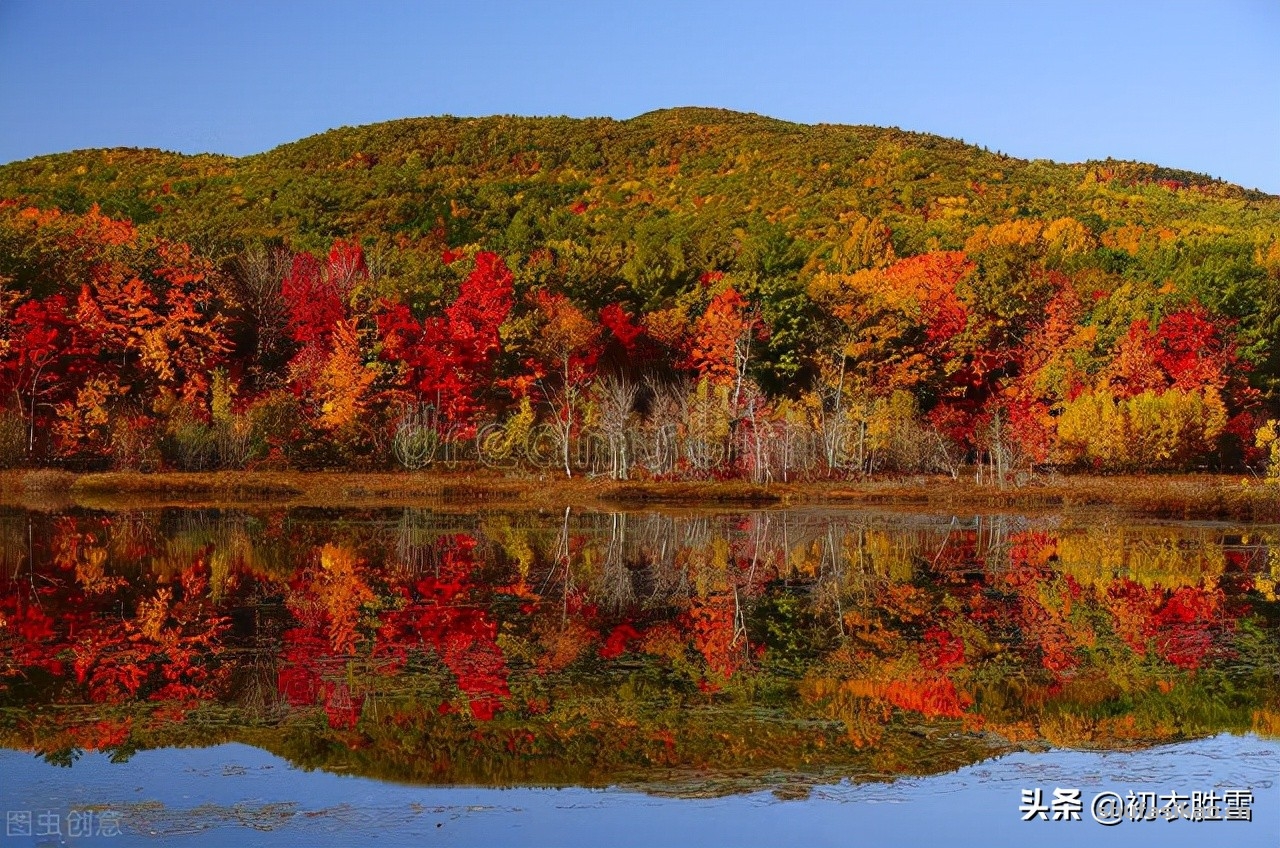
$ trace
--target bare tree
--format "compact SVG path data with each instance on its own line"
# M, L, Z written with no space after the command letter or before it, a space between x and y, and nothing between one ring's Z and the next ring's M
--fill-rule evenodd
M986 457L986 476L988 481L1003 489L1012 478L1016 485L1029 464L1029 459L1017 441L1010 429L1003 410L996 409L987 426L978 433L981 444L985 449ZM984 471L980 456L976 471L977 482L981 483Z
M649 375L644 381L649 397L649 408L642 442L637 453L637 459L652 474L657 475L670 473L675 470L680 455L679 438L680 428L688 422L690 389L687 383L670 384Z
M284 355L287 339L285 332L289 310L282 291L282 281L290 270L292 259L288 251L282 248L268 248L260 244L249 245L234 261L231 272L232 290L246 323L254 332L253 363L251 370L256 380L265 381L275 371L276 359Z
M600 428L607 441L610 460L610 476L614 479L628 480L630 467L633 459L628 437L634 406L639 393L639 385L625 376L611 375L596 381L595 392L599 400L599 414Z

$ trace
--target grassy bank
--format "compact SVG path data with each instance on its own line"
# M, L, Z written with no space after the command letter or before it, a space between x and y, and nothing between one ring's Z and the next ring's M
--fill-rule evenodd
M819 481L758 485L740 481L707 482L629 481L553 477L506 477L490 472L356 473L332 472L95 473L77 474L45 470L0 472L0 504L45 509L73 506L116 508L175 505L267 505L323 507L408 505L447 508L620 509L660 506L697 507L735 506L860 505L907 506L955 511L1034 510L1106 506L1149 517L1280 521L1280 487L1237 475L1131 476L1056 476L1005 489L942 477L919 477L865 481Z

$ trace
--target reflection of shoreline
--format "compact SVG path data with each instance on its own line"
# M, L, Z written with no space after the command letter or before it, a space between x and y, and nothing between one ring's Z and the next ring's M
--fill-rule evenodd
M1207 838L1242 846L1271 846L1280 811L1270 800L1280 779L1275 743L1250 736L1219 736L1141 751L1103 754L1068 751L1010 754L928 777L905 777L879 784L844 780L806 784L778 776L774 786L755 787L745 794L687 791L672 795L657 786L510 788L412 786L320 771L298 771L270 753L240 744L143 752L126 764L111 764L106 755L90 754L68 772L19 754L0 751L0 767L13 778L0 795L8 809L70 809L85 798L121 812L122 835L111 844L150 844L169 837L196 845L222 845L250 834L257 845L350 844L374 836L385 845L510 844L514 832L520 845L743 845L826 844L856 832L860 845L920 844L940 836L957 845L1025 845L1029 836L1102 845L1202 845ZM1090 821L1087 807L1081 823L1022 823L1018 807L1021 790L1036 787L1079 787L1086 799L1102 791L1183 793L1227 787L1253 790L1252 822L1127 822L1110 829Z
M737 481L611 481L581 477L567 479L553 474L508 477L489 471L398 473L300 472L114 472L75 474L53 470L19 471L0 471L0 505L54 510L76 505L107 509L165 505L208 506L252 505L340 507L425 506L453 511L483 511L501 507L619 509L671 507L712 509L748 505L810 505L896 507L966 512L1120 507L1126 514L1179 519L1228 519L1280 523L1280 487L1236 474L1124 476L1046 475L1022 486L1001 488L943 476L836 480L759 484Z
M1231 731L1275 734L1280 725L1272 619L1280 546L1276 528L1147 521L1075 521L1057 516L982 515L970 517L812 508L603 513L534 511L462 515L419 509L175 509L46 513L0 510L0 652L9 662L0 668L0 742L70 763L84 750L130 751L240 741L275 751L297 765L420 783L603 785L707 774L736 775L740 792L773 775L909 774L951 769L1005 751L1049 745L1116 750Z

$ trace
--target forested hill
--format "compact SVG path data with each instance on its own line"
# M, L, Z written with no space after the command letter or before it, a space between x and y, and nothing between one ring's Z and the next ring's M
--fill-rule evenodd
M970 459L987 452L973 428L1018 418L1027 457L1105 467L1119 448L1085 444L1111 412L1118 445L1133 427L1172 427L1187 444L1152 448L1166 467L1194 465L1221 454L1223 433L1232 433L1233 457L1253 449L1253 431L1274 414L1280 359L1280 198L1183 171L1115 161L1070 164L1021 160L935 136L882 128L797 124L721 110L682 107L625 120L505 117L412 119L334 130L246 158L121 149L60 153L0 167L0 271L8 310L34 297L48 313L83 319L86 298L111 299L84 281L145 279L160 302L178 277L203 281L180 291L204 304L199 331L218 338L217 359L241 408L286 387L314 411L322 435L376 407L394 421L407 396L450 398L468 427L525 399L543 419L561 382L607 375L642 350L662 364L663 379L734 385L720 412L737 440L748 387L783 415L780 399L801 402L818 431L840 416L882 414L924 422ZM145 368L124 381L22 387L24 366L47 379L48 368L14 364L3 390L24 401L29 452L37 418L67 415L113 387L115 407L152 424L172 414L155 407L181 380L176 329L169 329L167 356L149 385ZM469 348L470 383L436 384L422 349L456 357L482 314L497 317L483 350ZM336 419L333 385L310 397L341 353L356 377ZM258 279L274 275L274 292L330 304L319 319L294 301L279 307ZM123 318L119 342L143 367L162 341L131 341ZM590 342L557 350L546 350L557 322ZM1131 421L1147 394L1170 406L1142 426ZM208 385L198 379L183 402L208 407ZM67 452L87 439L84 422L66 429ZM1165 414L1199 419L1194 439L1184 424L1158 423ZM191 259L177 262L172 245L190 245Z
M331 131L241 159L129 149L96 150L46 156L0 167L0 196L82 213L96 203L109 216L126 218L215 258L236 252L247 240L282 239L295 248L324 250L336 236L417 248L480 246L507 256L526 255L549 245L572 243L589 267L573 269L578 276L619 278L647 290L689 282L708 269L728 269L753 261L779 231L795 241L803 258L857 265L860 257L848 256L850 227L862 216L888 226L898 257L963 246L976 227L1016 219L1073 217L1098 238L1128 225L1148 228L1150 238L1218 242L1225 236L1250 247L1275 235L1280 224L1280 199L1191 173L1135 163L1103 162L1074 165L1019 160L940 137L872 127L808 126L722 110L685 108L649 113L630 120L502 117L409 119Z

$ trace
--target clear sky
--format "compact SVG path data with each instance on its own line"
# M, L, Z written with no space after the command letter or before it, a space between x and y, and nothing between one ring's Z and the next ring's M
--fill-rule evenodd
M84 147L143 146L191 152L252 153L330 128L411 116L509 114L631 117L649 110L678 105L718 106L796 121L894 126L956 137L1017 156L1072 161L1114 156L1198 171L1280 194L1280 0L1207 0L1200 2L1117 0L898 2L891 0L724 0L593 0L421 0L417 2L291 2L287 0L111 0L0 0L0 162Z

